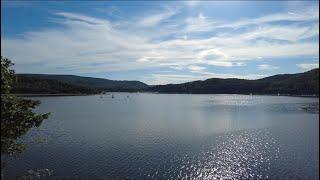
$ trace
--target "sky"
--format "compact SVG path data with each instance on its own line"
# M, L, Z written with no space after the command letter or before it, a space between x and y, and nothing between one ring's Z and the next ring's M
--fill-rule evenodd
M213 78L228 78L257 79L276 74L304 72L319 66L319 1L313 1L178 1L58 1L1 1L1 55L9 58L15 63L14 68L17 73L69 74L118 80L138 80L151 85L159 84L176 83Z

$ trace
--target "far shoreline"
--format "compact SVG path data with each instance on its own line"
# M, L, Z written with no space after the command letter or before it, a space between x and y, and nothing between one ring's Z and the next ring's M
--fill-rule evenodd
M200 95L238 95L257 96L279 96L298 97L315 98L319 98L319 95L314 94L310 95L299 95L281 94L240 94L221 94L215 93L217 94L203 93L173 93L155 92L106 92L109 93L136 93L155 94L181 94ZM68 93L50 94L36 94L19 93L9 94L23 97L47 97L66 96L85 96L102 95L111 95L109 94L80 94ZM4 95L6 94L1 94Z
M14 95L24 97L44 97L59 96L84 96L97 95L95 94L75 94L69 93L71 94L65 93L61 94L8 94L10 95Z

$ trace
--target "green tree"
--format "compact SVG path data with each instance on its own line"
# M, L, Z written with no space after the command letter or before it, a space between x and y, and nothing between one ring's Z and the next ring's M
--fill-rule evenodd
M48 118L49 113L43 114L38 114L33 110L41 103L38 101L28 99L24 99L15 95L10 94L11 87L15 80L15 72L10 68L13 64L10 60L1 56L1 155L13 155L17 154L21 152L25 149L25 145L22 143L17 141L18 138L27 133L30 128L37 127L41 124L43 120Z

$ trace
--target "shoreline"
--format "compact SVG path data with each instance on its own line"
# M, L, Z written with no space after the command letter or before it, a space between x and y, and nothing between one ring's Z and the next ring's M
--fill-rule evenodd
M64 93L66 94L8 94L10 95L14 95L24 97L43 97L58 96L84 96L97 95L95 94L70 94Z
M262 96L280 96L299 97L304 97L315 98L319 98L319 95L294 95L284 94L280 95L276 94L211 94L207 93L203 94L195 93L168 93L150 92L107 92L110 93L137 93L156 94L181 94L200 95L240 95L257 96L255 95ZM20 93L18 94L8 94L10 95L14 95L24 97L46 97L65 96L84 96L101 95L109 95L107 94L75 94L71 93L51 94L24 94ZM1 94L4 95L6 94Z

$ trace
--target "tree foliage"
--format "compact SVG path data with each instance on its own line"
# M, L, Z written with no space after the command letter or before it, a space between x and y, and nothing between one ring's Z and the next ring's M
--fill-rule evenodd
M12 83L14 79L14 70L10 69L10 65L11 67L13 64L10 60L1 56L1 94L8 94L10 92L11 86L10 86Z
M48 93L47 92L54 94L55 93L59 94L60 93L88 93L90 94L101 91L132 91L130 92L139 91L145 89L149 87L148 85L139 81L121 81L105 79L101 78L85 77L73 75L68 75L46 74L17 74L18 84L17 82L13 88L15 92L35 93L42 92Z
M48 118L49 113L43 114L38 114L33 110L41 103L38 101L28 99L24 99L20 97L10 94L12 85L15 80L15 74L11 67L14 64L8 59L1 56L1 154L5 154L12 155L19 153L24 149L24 144L17 142L17 139L26 133L30 128L39 126L43 120Z
M80 86L75 85L62 82L57 80L51 79L45 79L20 75L17 75L17 80L15 84L14 83L12 91L13 93L34 94L94 94L101 93L102 90L95 88Z
M147 85L141 82L137 81L116 81L98 78L83 77L79 76L69 75L57 75L35 74L17 74L16 77L17 81L13 86L11 92L15 93L32 94L96 94L101 93L106 91L121 92L134 92L141 91L148 87Z

